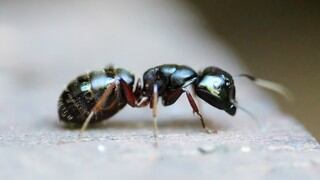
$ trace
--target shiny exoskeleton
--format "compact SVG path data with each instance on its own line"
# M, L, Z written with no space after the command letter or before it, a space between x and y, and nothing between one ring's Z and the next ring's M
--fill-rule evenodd
M195 85L195 90L197 95L202 99L211 105L217 108L225 111L231 115L235 115L236 111L235 88L234 82L232 76L228 73L219 68L215 67L207 67L199 76L198 80Z
M231 115L236 114L235 88L232 76L228 73L216 67L208 67L198 74L192 68L183 65L169 64L165 64L148 69L143 76L143 85L141 86L139 80L136 85L133 89L135 76L125 69L109 67L101 71L95 71L78 77L69 84L60 97L58 105L58 111L60 120L69 123L84 124L83 127L90 123L98 122L109 118L115 114L127 104L133 107L143 107L149 105L153 110L154 122L157 115L157 106L158 98L161 97L163 106L168 106L176 102L181 95L185 93L194 113L199 115L203 128L207 128L193 97L187 87L191 87L195 90L196 95L211 105L226 112Z
M59 99L58 106L58 112L60 120L69 123L82 124L85 120L93 108L99 100L106 89L108 87L118 79L122 79L131 89L134 84L134 75L128 71L124 69L120 68L115 69L111 66L100 71L95 71L79 76L75 80L71 81L64 91L62 93ZM123 90L120 88L116 88L110 95L103 104L99 111L97 111L91 120L92 123L101 121L109 118L115 114L124 107L127 103L124 94Z
M192 85L194 89L198 97L199 97L211 105L219 109L224 110L231 115L234 115L236 111L236 108L234 104L235 98L235 88L233 79L231 75L225 71L219 68L215 67L208 67L198 74L191 68L187 66L181 65L168 64L155 67L148 70L144 73L143 79L144 85L143 92L146 97L151 97L153 93L153 89L154 85L158 88L158 96L162 98L162 102L164 106L168 106L176 102L176 100L180 97L182 93L187 92L187 87Z

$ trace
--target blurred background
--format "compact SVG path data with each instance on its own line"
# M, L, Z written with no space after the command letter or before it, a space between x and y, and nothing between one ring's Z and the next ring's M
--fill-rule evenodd
M36 115L47 115L49 108L51 114L55 117L56 99L60 92L62 86L81 72L98 68L115 60L118 66L124 66L136 73L153 65L157 62L193 64L196 69L209 65L216 65L229 70L234 74L249 70L256 76L278 82L288 87L293 93L296 100L292 103L285 102L282 97L274 96L279 102L284 111L294 115L319 139L320 135L320 123L318 116L320 101L319 91L320 87L320 6L318 1L301 1L297 0L285 1L273 0L249 1L213 0L147 1L54 1L0 1L0 69L3 83L16 83L20 85L9 90L17 94L23 89L28 94L29 90L41 87L48 93L52 91L53 95L29 93L29 98L40 99L38 104L43 101L44 96L49 103L44 106L34 107L30 106L24 117ZM25 93L19 100L21 104L1 105L0 110L13 112L17 110L21 111L30 103L30 99L24 99ZM0 98L4 102L12 102L10 98L3 93ZM15 77L13 81L7 81L6 77ZM13 113L8 116L13 117L19 116ZM202 60L207 63L196 63ZM44 70L46 75L42 76Z
M286 86L293 92L296 100L292 103L287 103L280 97L277 98L281 105L282 109L295 115L318 140L320 139L320 122L319 118L320 102L320 95L319 91L320 87L320 2L315 0L308 1L294 0L283 1L277 0L264 0L256 1L252 0L238 1L226 0L222 1L216 0L202 0L198 1L190 1L202 14L207 23L207 28L213 33L217 34L233 48L243 61L256 76L279 82Z

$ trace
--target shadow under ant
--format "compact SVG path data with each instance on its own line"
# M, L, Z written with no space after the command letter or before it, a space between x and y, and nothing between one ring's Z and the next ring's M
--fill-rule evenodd
M87 129L88 130L115 129L121 130L122 129L134 129L138 130L139 129L152 128L152 119L141 119L138 121L118 119L109 119L111 120L106 120L101 122L90 124ZM179 129L183 129L187 130L194 129L202 130L203 129L198 119L186 118L188 119L173 119L169 120L161 121L158 122L158 126L160 130ZM51 121L53 126L56 128L61 129L75 131L79 131L82 125L80 124L68 124L61 122L60 123L57 119L53 121ZM206 126L211 129L221 130L227 128L220 124L214 123L210 120L206 121Z

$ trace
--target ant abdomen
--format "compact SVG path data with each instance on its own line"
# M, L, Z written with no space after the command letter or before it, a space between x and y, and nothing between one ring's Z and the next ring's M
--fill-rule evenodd
M109 86L114 84L115 79L122 78L132 89L134 82L134 75L123 69L115 69L112 67L110 67L100 71L94 71L80 76L74 80L69 83L67 87L62 93L59 99L58 104L58 112L60 120L67 123L76 124L82 124L88 116L90 112L100 99L105 91ZM115 114L124 107L127 103L122 91L121 88L114 88L111 92L107 99L103 103L100 108L100 110L96 112L92 118L90 123L95 123L109 118Z

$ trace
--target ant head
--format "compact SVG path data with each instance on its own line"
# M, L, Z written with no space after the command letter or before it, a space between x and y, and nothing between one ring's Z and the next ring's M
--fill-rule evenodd
M195 90L198 96L205 101L211 105L219 109L226 111L228 114L233 115L236 113L236 107L234 103L235 101L235 88L233 79L231 75L225 71L219 68L215 67L207 67L201 74L200 72L199 78L195 86Z
M152 68L146 71L143 76L143 95L149 97L151 97L153 94L154 89L154 85L156 85L158 89L158 93L161 94L164 92L166 87L168 83L168 81L160 71L158 67L154 68Z

